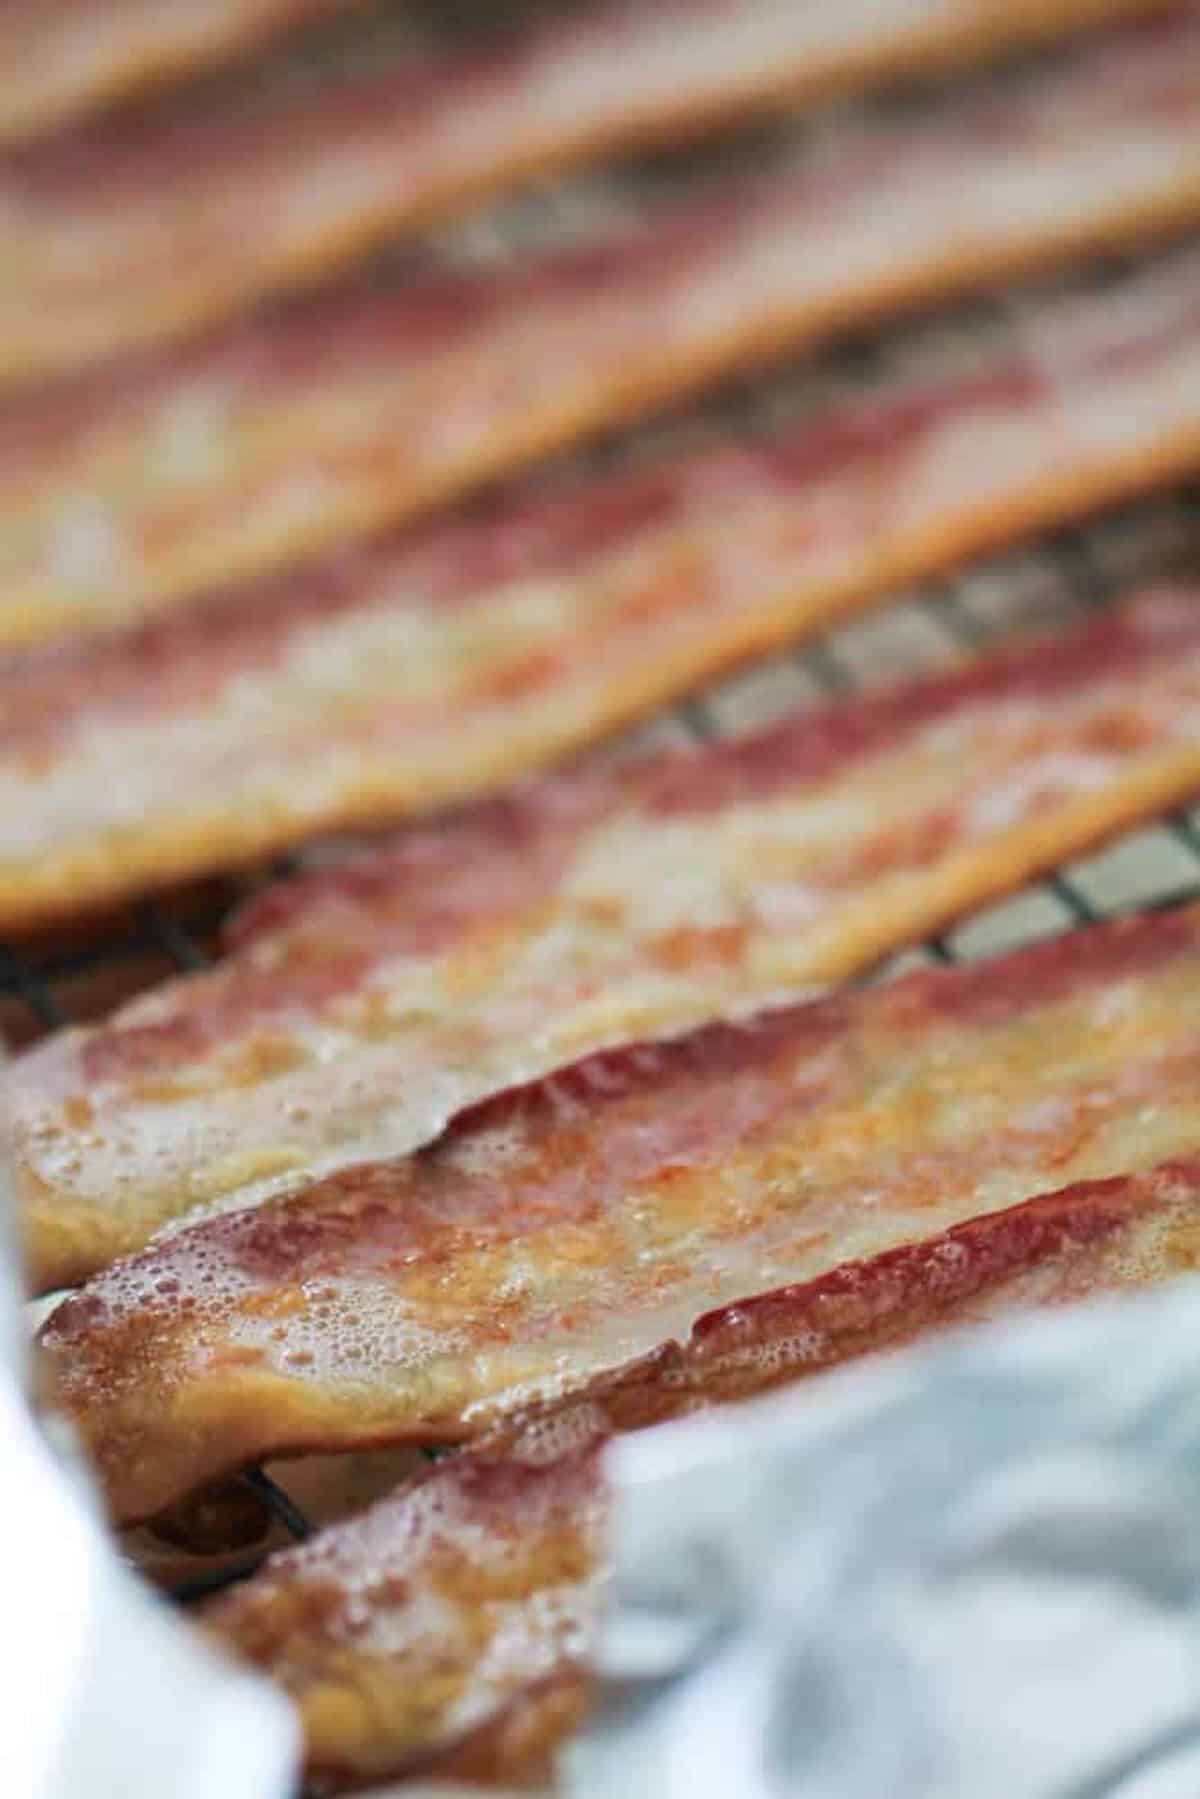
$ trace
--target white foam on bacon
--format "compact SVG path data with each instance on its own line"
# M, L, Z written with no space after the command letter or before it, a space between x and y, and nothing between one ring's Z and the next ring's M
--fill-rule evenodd
M306 1282L299 1292L303 1305L294 1319L284 1325L268 1316L244 1312L231 1322L228 1339L238 1349L256 1349L281 1373L341 1384L375 1386L384 1370L393 1377L417 1384L430 1365L467 1347L467 1336L457 1337L453 1326L403 1314L380 1282L346 1276L333 1276Z

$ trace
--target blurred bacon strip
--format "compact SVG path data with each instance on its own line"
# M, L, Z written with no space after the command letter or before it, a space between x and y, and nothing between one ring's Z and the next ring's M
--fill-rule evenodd
M742 114L864 87L890 75L967 61L1062 36L1087 25L1155 10L1144 0L1079 0L1054 8L973 0L947 7L924 0L851 0L834 8L765 0L607 0L513 21L488 16L457 24L452 47L402 10L355 18L340 44L290 46L241 76L37 146L0 167L10 273L0 310L0 371L12 378L55 372L208 325L264 293L322 274L392 233L408 231L528 178L622 149L681 138ZM21 50L3 64L22 77L0 101L0 141L46 108L45 87L55 72L85 74L79 36L105 23L112 48L145 66L154 42L161 60L186 53L191 12L194 52L220 51L220 24L230 41L305 13L342 9L338 0L226 4L217 22L210 9L156 3L150 12L128 0L76 4L74 32L59 8L39 6L17 25L7 14L0 30L16 33ZM42 51L41 90L29 64Z
M321 547L415 515L562 446L665 405L724 375L892 312L1023 270L1176 228L1200 214L1200 6L1162 24L1092 43L1072 59L972 88L909 112L850 125L752 172L711 178L636 220L511 266L464 269L339 292L280 316L241 323L191 346L60 386L9 407L0 452L0 643L114 627L233 578L297 563Z
M555 494L509 494L475 517L451 519L79 647L13 654L0 665L0 927L22 928L261 857L322 831L376 827L491 788L652 709L739 659L823 626L840 613L1029 528L1051 525L1200 464L1200 257L1193 250L1138 269L1098 292L1030 300L1001 341L964 369L952 345L937 344L937 366L899 374L872 398L848 383L800 423L734 443L721 438Z

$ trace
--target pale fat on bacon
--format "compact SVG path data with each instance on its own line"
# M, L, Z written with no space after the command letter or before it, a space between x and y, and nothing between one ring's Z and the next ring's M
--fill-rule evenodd
M791 716L743 740L589 766L541 780L318 875L270 890L234 929L236 952L214 970L163 986L96 1027L63 1033L9 1065L3 1099L32 1282L39 1291L70 1283L144 1242L161 1223L205 1203L245 1204L351 1162L403 1152L432 1137L461 1106L605 1046L666 1034L846 976L1130 822L1200 791L1200 589L1161 589L1076 629L912 682Z
M652 411L721 375L883 314L1081 251L1135 241L1200 213L1200 7L1190 7L1161 29L1088 46L1075 57L1004 83L982 85L901 117L849 124L828 143L786 153L765 171L715 179L636 222L515 267L431 276L385 290L366 285L275 317L244 323L179 352L82 379L8 408L0 470L0 640L9 643L114 626L234 578L298 563L323 546L416 514L584 435Z
M843 1291L853 1325L858 1276L837 1277L831 1298L819 1278L847 1263L867 1265L935 1310L981 1285L953 1236L932 1254L908 1247L1056 1189L1159 1169L1151 1193L1174 1205L1171 1169L1200 1154L1196 1083L1200 1060L1200 912L1194 909L1081 932L978 967L935 972L702 1031L670 1042L609 1052L467 1110L436 1142L411 1157L354 1167L295 1194L189 1226L95 1277L53 1312L39 1338L63 1407L89 1451L119 1521L147 1517L207 1481L264 1456L402 1442L458 1442L483 1435L507 1414L615 1381L627 1408L744 1393L827 1361L823 1319L837 1320ZM1175 1239L1149 1227L1125 1246L1153 1277Z
M452 50L402 11L359 14L338 43L300 41L238 75L132 117L127 114L36 146L0 165L0 211L5 221L9 277L0 305L0 379L46 375L196 329L291 281L312 279L389 234L410 229L517 181L625 147L673 139L742 113L870 84L880 78L1061 36L1084 25L1154 10L1147 0L1078 0L1056 7L971 0L946 7L923 0L853 0L833 8L768 0L659 0L651 7L610 0L509 24L487 16L458 26ZM38 37L54 64L74 39L58 12L31 6L20 53L0 62L22 76L0 100L0 142L47 99L30 75L31 37ZM153 21L131 0L93 0L74 11L123 23L129 53L148 26L165 42L189 10L155 4ZM275 4L227 9L251 28L282 9Z
M460 1452L354 1519L334 1524L302 1548L281 1551L256 1576L210 1607L206 1622L219 1641L283 1686L301 1712L309 1772L336 1783L420 1772L505 1783L546 1777L555 1749L586 1709L604 1559L604 1492L597 1451L609 1431L645 1425L723 1396L740 1397L775 1357L784 1374L808 1375L924 1335L1178 1276L1200 1266L1200 1161L1079 1185L993 1213L703 1319L687 1345L582 1398L517 1421L488 1445Z
M0 659L0 927L13 930L268 854L315 832L375 825L464 798L582 743L731 663L1019 530L1052 523L1200 462L1200 257L1191 251L1146 265L1098 292L1026 298L1000 342L964 370L959 345L918 340L908 367L872 398L838 390L806 421L736 444L716 440L556 495L508 495L482 516L450 521L80 647Z

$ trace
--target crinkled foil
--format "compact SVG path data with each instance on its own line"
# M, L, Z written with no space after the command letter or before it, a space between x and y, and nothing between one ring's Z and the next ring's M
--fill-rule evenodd
M4 1556L3 1742L0 1746L0 1791L6 1799L282 1799L294 1789L299 1748L297 1721L287 1702L264 1684L224 1663L120 1564L100 1521L99 1510L68 1444L36 1418L27 1398L25 1340L16 1267L7 1233L7 1191L0 1198L0 1530Z
M883 1359L748 1406L709 1413L612 1446L614 1586L601 1647L601 1701L592 1726L564 1755L563 1784L571 1799L1160 1799L1200 1799L1200 1281L1154 1294L1021 1320Z

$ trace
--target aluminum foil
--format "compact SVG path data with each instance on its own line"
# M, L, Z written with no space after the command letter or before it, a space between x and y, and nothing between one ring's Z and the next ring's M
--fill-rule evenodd
M287 1702L259 1680L219 1660L184 1623L122 1566L104 1531L97 1504L65 1437L35 1417L26 1395L25 1333L15 1261L9 1249L6 1194L0 1195L0 1537L4 1550L3 1748L0 1752L0 1790L6 1799L282 1799L294 1789L299 1748L298 1724Z
M714 1412L614 1444L613 1598L601 1645L601 1701L592 1726L564 1755L563 1787L578 1799L1100 1799L1197 1799L1200 1794L1200 1281L1156 1293L1011 1323L884 1359L749 1406Z

